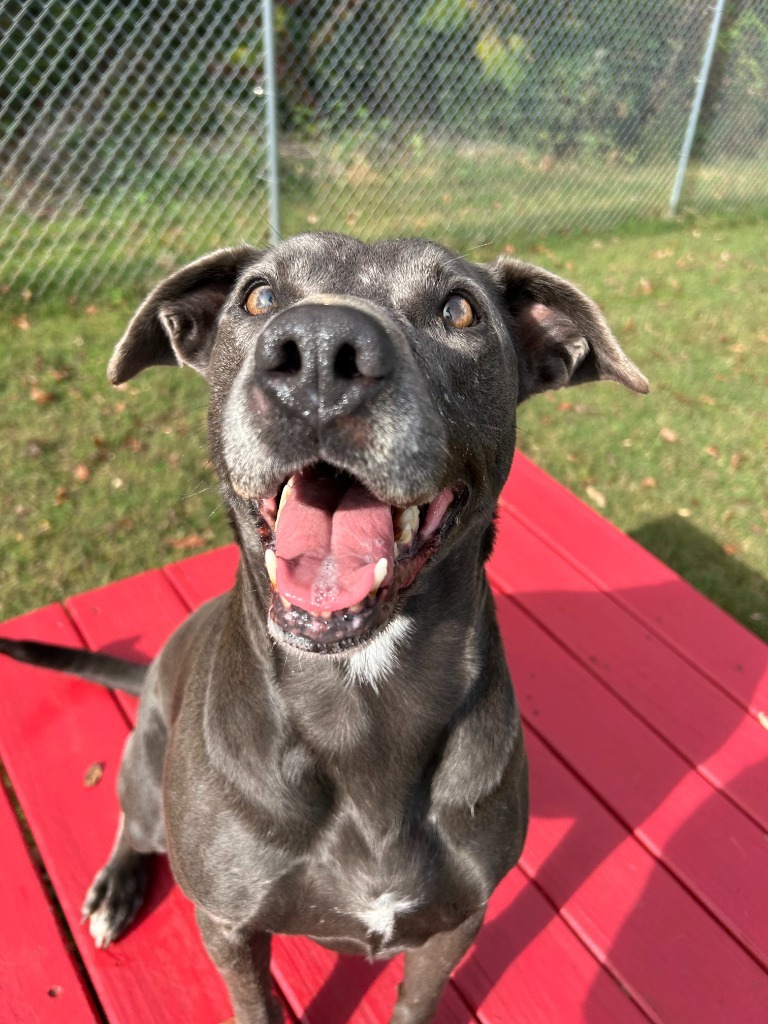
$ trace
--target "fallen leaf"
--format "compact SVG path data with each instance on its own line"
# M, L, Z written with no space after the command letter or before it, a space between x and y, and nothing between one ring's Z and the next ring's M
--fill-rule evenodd
M701 403L709 406L716 406L716 400L712 397L707 395L703 395L699 397Z
M573 404L568 401L563 401L559 403L558 408L561 411L569 411L573 409Z
M75 480L81 483L87 482L90 476L90 471L87 465L80 463L74 468L73 475Z
M30 324L28 318L25 313L21 315L13 321L13 322L16 327L21 330L27 330L30 328Z
M680 517L685 518L689 518L691 515L691 509L683 507L677 509L677 513Z
M61 506L66 501L68 497L68 493L67 488L63 486L59 486L55 492L54 501L54 505Z
M734 470L739 468L739 466L742 460L742 454L735 452L730 456L730 465Z
M71 375L69 371L64 369L56 368L51 371L51 375L55 381L60 382L68 379Z
M175 550L187 550L196 549L204 546L205 542L202 536L193 534L183 538L173 539L167 542L167 546Z
M724 553L729 556L733 556L737 554L739 550L737 546L731 543L726 543L721 547Z
M679 438L678 434L673 430L667 427L665 427L660 430L660 437L665 441L669 443L676 443Z
M737 343L729 347L730 351L736 354L741 354L747 351L746 346L742 343Z
M602 509L605 508L607 503L604 494L592 485L587 485L585 489L587 495L590 499L597 507Z
M86 307L85 307L84 311L86 315L93 315L98 312L98 307L92 304Z
M641 482L643 487L650 488L656 487L657 482L655 478L651 476L646 476Z
M710 445L704 448L705 453L709 455L714 458L718 457L720 453L719 454L719 449L715 446Z
M646 277L641 277L639 282L640 288L644 295L648 295L652 294L653 290L653 286L650 281Z
M87 770L84 777L84 785L89 788L96 786L101 780L103 776L105 766L105 762L95 762Z
M32 291L27 287L26 287L21 291L21 295L24 301L28 302L32 299L33 295Z
M45 405L51 403L55 398L54 393L42 389L38 387L34 387L30 389L29 396L37 405Z
M307 215L307 222L313 225L318 223L318 217L315 213L311 213Z

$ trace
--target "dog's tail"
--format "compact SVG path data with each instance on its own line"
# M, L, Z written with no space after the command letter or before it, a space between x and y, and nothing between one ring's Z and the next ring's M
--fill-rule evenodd
M22 662L45 668L71 673L110 689L118 690L135 695L141 694L148 666L80 649L32 641L17 641L0 637L0 652Z

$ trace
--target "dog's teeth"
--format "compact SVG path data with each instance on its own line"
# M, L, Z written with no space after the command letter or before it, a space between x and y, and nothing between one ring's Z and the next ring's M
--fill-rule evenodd
M353 606L349 607L348 611L352 613L358 613L363 610L363 602L359 602Z
M393 546L393 559L396 561L399 556L399 547L397 542L395 542Z
M273 587L277 589L276 575L277 569L277 561L275 553L270 547L265 550L265 561L268 574Z
M295 473L286 483L282 491L275 521L275 529L279 520L280 513L294 485L296 478Z
M386 557L382 557L376 564L374 574L374 581L373 586L368 596L373 596L380 588L387 574L388 564Z
M327 621L331 619L333 614L334 613L326 611L320 613L320 616L323 620Z
M293 607L290 602L280 594L279 597L284 609L289 610Z
M412 544L414 533L413 529L409 523L402 530L397 539L398 544L404 547Z
M403 509L399 510L394 519L395 530L396 534L401 533L409 527L413 533L417 532L420 519L418 506L413 505Z

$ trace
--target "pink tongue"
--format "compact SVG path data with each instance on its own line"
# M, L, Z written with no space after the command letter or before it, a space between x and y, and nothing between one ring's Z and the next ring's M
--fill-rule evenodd
M280 512L276 531L277 587L279 594L292 604L314 614L344 609L363 601L374 586L375 565L382 558L387 558L387 580L391 577L394 539L391 506L378 500L360 483L353 484L310 470L298 476Z

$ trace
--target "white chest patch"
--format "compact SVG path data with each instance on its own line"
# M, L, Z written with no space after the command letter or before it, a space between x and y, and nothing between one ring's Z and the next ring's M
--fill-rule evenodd
M389 674L398 668L398 649L407 639L412 627L411 620L402 615L390 623L388 627L367 646L344 657L343 664L352 683L359 685L370 685L377 693L379 685Z
M379 935L385 944L393 938L396 915L409 913L419 906L420 900L413 898L404 898L395 893L391 892L382 894L371 902L361 911L356 914L366 927L369 935Z

